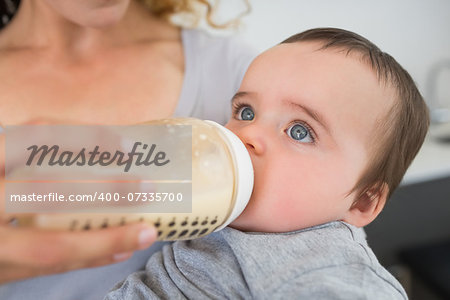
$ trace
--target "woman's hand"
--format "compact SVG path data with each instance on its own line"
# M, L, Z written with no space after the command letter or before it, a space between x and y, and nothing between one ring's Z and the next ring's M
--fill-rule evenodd
M58 273L83 268L100 266L125 260L131 257L134 251L147 248L156 240L156 231L153 226L145 223L133 224L113 228L77 232L44 230L35 228L18 228L12 227L8 223L11 216L5 213L4 167L5 157L4 134L0 134L0 271L0 283L42 275ZM59 123L45 120L29 122L28 124L42 124ZM37 138L29 132L25 138L30 141ZM99 142L106 144L112 140L107 138L102 141L93 136ZM9 162L14 166L14 154Z
M133 251L149 247L156 239L156 232L153 226L141 223L112 228L88 231L74 232L48 231L31 228L13 228L8 226L5 219L0 226L0 283L42 275L58 273L83 268L100 266L125 260L132 256Z

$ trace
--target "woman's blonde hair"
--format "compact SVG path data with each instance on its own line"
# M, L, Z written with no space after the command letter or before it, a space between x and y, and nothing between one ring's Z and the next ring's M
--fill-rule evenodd
M174 24L184 27L196 27L200 20L204 19L207 25L215 29L220 29L234 27L239 24L239 19L250 12L250 5L248 0L242 0L245 5L246 9L238 15L234 17L230 20L224 23L217 23L214 19L214 14L219 4L219 0L212 1L210 0L139 0L146 5L153 14ZM177 21L174 21L174 17L178 17Z

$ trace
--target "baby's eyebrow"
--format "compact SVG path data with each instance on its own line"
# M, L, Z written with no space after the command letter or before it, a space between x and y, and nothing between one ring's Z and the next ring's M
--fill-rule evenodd
M253 92L239 91L241 92L238 92L232 97L231 102L233 102L238 99L242 97L243 97L253 94Z
M310 107L294 102L287 100L282 101L287 105L291 107L296 110L299 110L306 113L307 114L318 123L330 134L331 134L330 128L328 124L321 114L317 111Z

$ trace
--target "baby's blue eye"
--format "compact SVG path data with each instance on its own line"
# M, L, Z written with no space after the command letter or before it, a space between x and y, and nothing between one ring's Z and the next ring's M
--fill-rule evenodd
M252 109L248 106L243 106L245 107L241 108L238 114L239 118L242 120L248 120L250 121L254 119L254 115L255 115Z
M293 139L297 141L308 143L312 143L313 141L310 131L307 127L301 124L297 123L294 123L287 131L288 135Z

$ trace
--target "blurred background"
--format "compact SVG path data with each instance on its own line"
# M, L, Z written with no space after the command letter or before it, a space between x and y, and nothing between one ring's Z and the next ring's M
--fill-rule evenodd
M243 39L261 51L267 49L291 35L313 27L338 27L356 32L364 36L393 56L413 77L430 108L433 120L432 127L425 143L399 188L382 213L373 223L366 227L369 243L383 265L402 282L411 299L450 299L450 0L401 0L389 1L327 0L317 1L295 0L250 0L252 12L243 18L243 23L239 33ZM242 6L242 1L227 0L230 11L236 11L237 7Z

